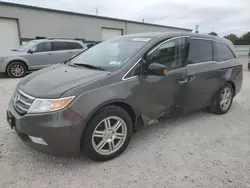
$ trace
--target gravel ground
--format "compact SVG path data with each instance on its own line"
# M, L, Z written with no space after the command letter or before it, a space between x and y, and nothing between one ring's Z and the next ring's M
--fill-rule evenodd
M244 84L241 92L235 99L232 108L228 114L221 116L202 111L190 114L177 118L173 118L168 120L163 124L149 126L134 134L131 143L125 152L119 157L111 161L100 163L91 161L85 157L63 158L55 157L35 151L25 146L8 126L5 119L5 110L7 106L8 100L13 91L18 80L1 77L0 82L0 186L2 188L58 187L63 188L91 187L95 188L100 187L107 187L111 188L122 187L165 187L169 188L180 187L186 188L191 187L223 187L227 188L234 187L245 188L250 186L250 105L248 101L250 100L250 74L245 65L244 72ZM246 57L241 60L246 64Z

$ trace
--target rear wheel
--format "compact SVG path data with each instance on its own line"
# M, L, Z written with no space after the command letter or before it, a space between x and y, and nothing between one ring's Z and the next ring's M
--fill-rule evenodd
M7 70L8 77L9 76L15 78L25 77L24 76L26 75L27 69L25 64L21 62L17 61L13 61L15 62L12 62L8 65Z
M116 157L122 153L126 148L131 138L133 130L132 121L128 113L123 109L117 106L109 106L103 108L98 112L96 114L89 122L84 133L83 138L83 148L89 158L98 161L104 161L112 159Z
M218 90L213 98L212 104L209 108L210 111L217 114L224 114L228 112L230 110L233 100L234 91L230 83L226 83L220 90Z

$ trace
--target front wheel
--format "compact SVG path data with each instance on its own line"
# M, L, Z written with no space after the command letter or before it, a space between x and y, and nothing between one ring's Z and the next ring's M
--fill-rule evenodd
M226 83L221 89L217 91L217 92L213 98L213 100L211 106L209 108L210 111L217 114L223 114L227 113L230 109L232 104L234 95L234 91L230 83Z
M17 78L24 77L26 74L27 69L24 63L17 61L13 61L15 62L12 62L8 65L7 70L8 77L9 76L13 78Z
M116 157L122 153L126 148L131 138L133 130L132 120L128 113L123 109L117 106L107 106L98 111L95 116L91 119L87 125L86 129L83 136L83 148L89 158L98 161L104 161L112 159Z

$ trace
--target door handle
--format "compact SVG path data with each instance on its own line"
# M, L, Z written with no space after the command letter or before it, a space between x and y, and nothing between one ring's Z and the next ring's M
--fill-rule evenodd
M48 55L52 55L52 53L48 53Z
M193 74L193 76L189 76L189 80L191 81L195 79L196 78Z
M188 77L187 77L180 79L177 81L179 84L183 84L188 82L189 81Z

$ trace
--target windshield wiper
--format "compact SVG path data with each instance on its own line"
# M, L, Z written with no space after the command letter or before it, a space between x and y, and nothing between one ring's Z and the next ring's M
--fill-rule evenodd
M91 69L102 70L102 71L106 71L107 70L101 67L88 64L76 63L72 63L72 65L74 65L84 67Z

